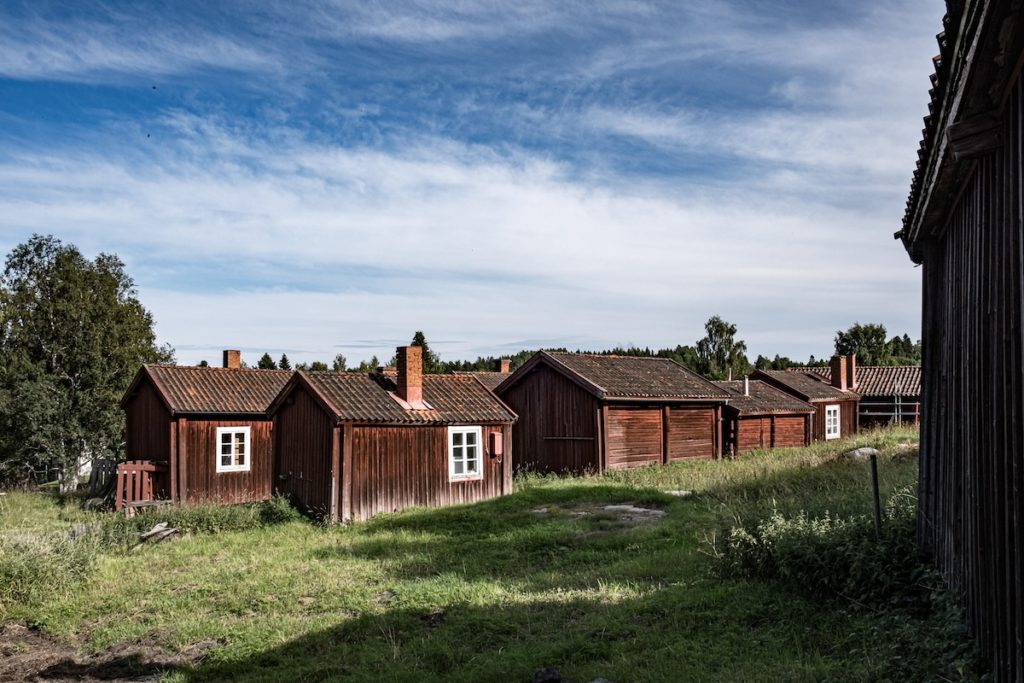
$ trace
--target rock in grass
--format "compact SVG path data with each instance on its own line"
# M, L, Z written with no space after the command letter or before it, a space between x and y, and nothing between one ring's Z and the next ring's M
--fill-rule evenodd
M673 490L667 490L663 492L667 494L676 497L688 497L694 494L691 490L675 489Z
M549 667L537 671L533 676L530 683L567 683L561 676L559 669L556 667Z
M854 460L866 460L873 456L879 456L881 452L876 449L869 447L860 447L844 453L842 457Z

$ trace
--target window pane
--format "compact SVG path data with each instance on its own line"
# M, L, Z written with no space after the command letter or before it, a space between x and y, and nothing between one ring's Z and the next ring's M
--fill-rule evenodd
M456 460L453 464L453 471L455 475L460 475L464 473L464 463L460 460Z
M453 448L452 453L452 458L457 461L460 461L464 459L464 447L458 446Z
M452 434L453 440L453 446L461 446L463 443L463 433L459 432L455 432Z
M220 451L222 455L230 455L231 453L231 447L230 443L226 443L228 444L223 444L221 445L221 449Z
M227 467L231 465L231 455L221 455L221 467Z
M471 473L477 473L478 461L474 459L467 461L467 471Z
M475 432L467 432L465 436L466 436L466 443L472 445L476 444L476 436L477 436Z

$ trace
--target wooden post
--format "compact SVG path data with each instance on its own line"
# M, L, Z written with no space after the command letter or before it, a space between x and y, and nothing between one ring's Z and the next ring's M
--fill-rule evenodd
M178 463L177 424L175 420L169 422L169 466L168 470L169 488L168 494L171 501L175 503L179 502L179 497L177 488L178 480Z
M662 445L663 449L662 456L662 463L667 465L670 459L669 455L670 441L670 407L666 405L663 407L662 414Z
M341 478L340 482L341 500L340 519L343 522L351 521L353 514L352 488L353 478L352 464L353 456L353 423L345 423L340 427L342 431L340 462Z
M330 517L332 522L338 522L340 518L339 513L339 499L341 480L341 464L340 460L341 444L341 426L335 425L332 430L331 463Z
M770 417L770 438L769 447L774 449L776 446L776 417L773 413Z
M179 417L176 421L179 475L179 502L186 505L188 497L188 478L187 474L188 464L187 433L187 419L183 417ZM217 452L219 458L219 443Z
M609 408L606 403L601 405L601 429L600 433L601 441L601 447L599 455L599 463L600 473L603 475L607 468L607 445L608 441L607 436Z

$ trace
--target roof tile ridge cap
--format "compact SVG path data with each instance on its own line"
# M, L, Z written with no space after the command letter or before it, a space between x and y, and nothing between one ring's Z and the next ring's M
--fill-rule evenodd
M541 350L539 353L549 358L567 371L582 379L588 384L595 388L601 396L602 399L610 397L607 389L593 381L592 379L569 367L563 363L551 353ZM578 354L567 353L559 355L588 355L586 354Z

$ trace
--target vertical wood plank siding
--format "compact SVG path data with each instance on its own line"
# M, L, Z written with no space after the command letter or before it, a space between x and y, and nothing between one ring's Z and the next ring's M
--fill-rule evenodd
M170 412L149 382L141 382L136 393L125 406L126 424L125 438L127 460L145 460L165 462L171 467L171 442L173 425ZM169 472L155 479L157 487L153 494L163 499L171 495L171 477Z
M433 507L474 502L499 496L511 491L511 453L506 451L502 458L493 457L489 450L490 432L500 432L507 440L511 427L483 426L483 459L482 478L475 480L449 481L447 426L355 426L353 430L351 468L351 519L364 520L378 513L395 511L410 507Z
M716 455L715 450L717 422L714 408L699 406L685 406L670 408L668 426L668 460L703 458L711 458Z
M594 397L559 373L541 365L531 375L504 392L501 397L520 417L513 431L516 468L545 472L581 472L587 469L600 470L595 414L599 404Z
M844 437L857 434L859 426L859 401L847 401L837 402L817 402L813 403L815 410L812 428L814 441L826 440L826 428L825 411L827 405L840 405L840 436Z
M184 498L189 504L214 503L238 503L255 502L268 499L272 496L273 466L272 423L268 420L221 420L192 417L187 420L178 420L177 441L179 453L187 454L182 464L186 470ZM246 472L216 472L218 447L216 433L217 427L231 427L250 426L250 470Z
M978 161L941 237L924 246L922 424L920 469L919 532L923 544L932 552L950 584L962 593L970 626L991 659L998 680L1024 681L1024 432L1024 349L1022 345L1021 311L1024 300L1024 240L1022 236L1022 89L1019 77L1009 97L1002 126L1002 148Z
M333 433L334 421L304 388L296 388L287 401L280 407L275 415L275 489L290 497L306 511L316 515L329 515L331 498L330 488Z

